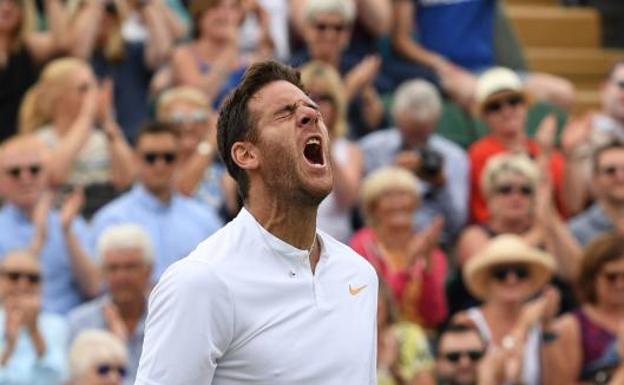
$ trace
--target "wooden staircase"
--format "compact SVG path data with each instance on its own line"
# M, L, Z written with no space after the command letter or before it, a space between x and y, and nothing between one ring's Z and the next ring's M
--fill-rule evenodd
M605 49L600 47L601 34L600 15L592 8L568 7L560 6L556 0L506 0L506 12L524 49L524 53L531 71L552 73L570 79L577 88L577 104L572 112L576 114L600 107L600 85L613 62L620 58L624 58L624 50Z

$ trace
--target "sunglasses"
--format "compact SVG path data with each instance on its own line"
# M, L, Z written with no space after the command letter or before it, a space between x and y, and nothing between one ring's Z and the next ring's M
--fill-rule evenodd
M98 365L96 370L99 375L103 377L108 375L111 371L116 371L119 375L120 377L125 378L125 377L127 373L127 368L124 366L120 366L105 364L101 364L99 365Z
M332 23L316 22L314 26L319 32L325 32L326 30L330 30L330 29L337 33L339 33L343 32L347 28L346 24L338 23Z
M22 280L26 280L29 283L35 285L41 282L41 275L37 273L31 273L15 271L2 271L2 275L9 279L11 282L16 283Z
M611 176L611 177L616 175L619 171L624 171L624 165L608 165L600 168L600 173L604 175Z
M166 164L171 165L176 161L177 157L176 153L170 152L161 152L163 153L155 152L147 152L143 154L143 158L145 162L151 165L155 164L159 160L157 159L162 159Z
M445 359L451 362L455 363L459 362L462 356L466 356L473 362L479 361L484 355L484 351L478 350L468 350L464 351L452 351L441 354Z
M33 164L26 166L15 166L6 168L5 173L15 179L20 179L23 173L29 173L33 177L37 176L41 172L42 166L39 164Z
M173 113L168 120L168 124L169 123L173 125L194 124L205 124L208 120L208 114L204 111L196 110L189 113L185 113L177 112Z
M528 266L520 265L503 265L492 268L491 273L491 277L500 282L506 281L509 275L513 274L518 280L523 280L529 278L529 270Z
M606 279L608 283L612 285L617 283L620 279L624 280L624 271L620 272L605 272L601 274L606 278Z
M528 185L516 185L516 186L509 184L504 184L497 187L496 193L502 195L510 195L513 193L519 193L524 196L529 196L533 194L533 190L532 186Z
M500 99L492 101L485 104L484 109L485 113L495 113L500 111L506 106L516 107L525 103L525 98L520 95L515 95Z

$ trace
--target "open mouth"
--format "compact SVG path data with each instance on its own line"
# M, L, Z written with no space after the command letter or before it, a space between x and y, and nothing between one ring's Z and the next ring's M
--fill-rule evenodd
M315 165L324 166L324 158L320 139L315 137L308 139L305 145L303 154L305 158L310 164Z

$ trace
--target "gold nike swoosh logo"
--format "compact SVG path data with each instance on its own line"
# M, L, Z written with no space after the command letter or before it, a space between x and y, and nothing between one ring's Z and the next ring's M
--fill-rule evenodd
M366 285L364 285L360 287L357 287L353 288L350 283L349 286L349 290L350 294L354 296L358 294L368 286Z

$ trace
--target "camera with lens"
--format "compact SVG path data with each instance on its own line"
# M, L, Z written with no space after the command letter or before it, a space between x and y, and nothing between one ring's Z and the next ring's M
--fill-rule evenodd
M444 165L444 158L441 153L429 147L423 147L416 150L420 158L420 163L418 168L416 171L417 176L423 180L436 185L440 185L444 183L443 167Z

